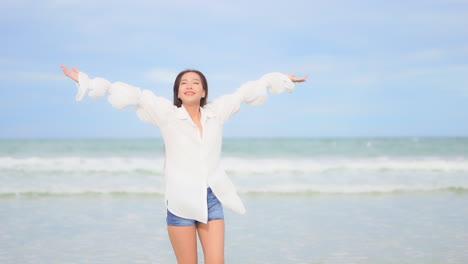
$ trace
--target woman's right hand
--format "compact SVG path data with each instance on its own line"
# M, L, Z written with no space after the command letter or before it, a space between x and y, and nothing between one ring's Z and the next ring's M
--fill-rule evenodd
M73 69L74 71L69 70L69 69L62 65L61 67L64 73L70 78L76 82L78 82L78 75L80 71L75 67L73 67Z

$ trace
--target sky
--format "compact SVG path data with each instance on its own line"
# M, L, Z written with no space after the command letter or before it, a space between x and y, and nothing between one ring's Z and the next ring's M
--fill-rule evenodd
M113 82L122 81L171 99L173 81L178 72L188 68L198 69L206 75L209 83L209 102L219 96L233 92L245 82L258 79L269 71L310 76L306 83L297 84L293 94L270 95L265 106L243 105L241 111L230 119L223 130L226 137L468 137L468 0L366 1L319 1L301 0L279 1L207 1L91 0L0 0L0 139L81 138L160 138L160 130L139 120L133 107L123 110L114 109L105 98L98 99L87 97L82 101L76 101L77 85L63 74L59 66L75 67L93 77L103 77Z

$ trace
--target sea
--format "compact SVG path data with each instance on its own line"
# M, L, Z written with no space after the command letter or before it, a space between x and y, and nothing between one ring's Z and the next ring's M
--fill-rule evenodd
M234 183L247 209L246 215L239 215L225 209L226 236L225 241L225 263L429 263L468 263L468 138L419 137L389 138L225 138L223 145L222 164ZM0 263L177 263L167 233L163 186L164 144L160 138L145 139L0 139ZM199 263L203 263L203 250L198 244Z

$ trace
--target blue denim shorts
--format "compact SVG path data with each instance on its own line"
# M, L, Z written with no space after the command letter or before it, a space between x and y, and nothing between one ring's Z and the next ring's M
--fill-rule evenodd
M210 188L208 188L207 193L208 216L208 221L224 219L224 214L222 205ZM177 216L173 214L167 209L167 215L166 219L167 225L172 226L193 226L200 223L202 223L193 219L188 219Z

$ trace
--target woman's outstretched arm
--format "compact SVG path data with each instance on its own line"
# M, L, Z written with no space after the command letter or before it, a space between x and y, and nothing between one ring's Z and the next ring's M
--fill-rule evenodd
M246 103L250 105L261 105L265 104L268 97L268 91L273 94L279 94L287 91L291 94L295 88L294 83L299 83L306 82L308 75L302 78L297 78L296 75L290 75L277 72L273 72L264 75L258 80L245 83L232 94L225 95L214 100L209 106L222 118L223 122L227 121L230 117L239 111L242 103Z
M101 98L108 94L108 100L114 108L123 109L133 105L136 107L136 112L139 118L146 123L161 127L166 120L167 113L175 107L170 101L163 97L157 96L151 91L145 89L143 90L137 87L121 82L112 83L104 78L89 78L87 74L78 70L75 66L72 71L65 66L61 66L62 70L68 77L76 82L78 87L78 92L76 96L76 101L81 101L87 93L91 98Z

